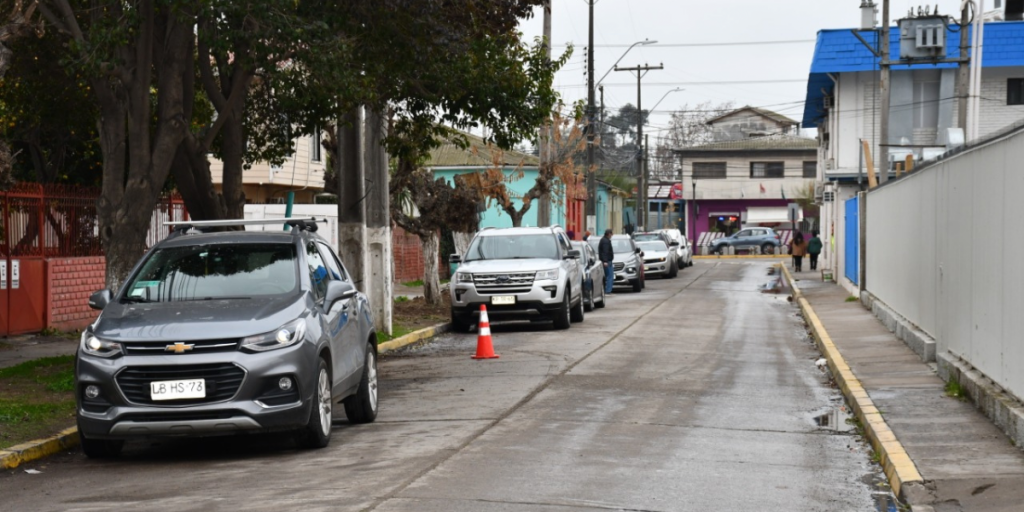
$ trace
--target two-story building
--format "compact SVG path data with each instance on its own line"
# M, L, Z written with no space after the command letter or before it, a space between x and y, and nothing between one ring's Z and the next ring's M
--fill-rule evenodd
M752 107L745 107L708 120L713 136L713 142L691 147L673 149L681 168L681 180L669 188L662 184L652 195L649 218L653 218L666 210L681 212L688 236L696 243L708 237L704 233L728 235L746 226L762 226L787 229L793 228L788 205L798 199L813 197L813 185L817 172L817 145L816 140L798 136L797 121L774 112ZM666 206L679 198L685 200L685 204ZM801 213L796 221L804 220Z
M312 135L300 137L295 140L295 151L280 165L272 165L266 162L258 162L242 172L243 190L247 203L260 204L269 204L284 203L288 191L295 192L295 204L313 204L317 195L324 192L324 174L326 167L326 155L321 143L324 136L319 129ZM210 158L211 177L217 191L221 193L223 178L223 163L219 160Z
M890 83L889 137L884 146L880 145L879 132L881 119L879 59L872 50L877 43L877 33L870 25L859 29L823 30L819 32L808 80L802 127L818 129L819 198L825 246L822 268L835 269L835 277L852 290L858 286L859 272L858 226L860 210L855 194L867 186L867 161L864 144L870 149L870 159L878 173L887 172L894 178L897 167L910 155L917 162L938 156L964 142L958 124L957 63L940 63L918 60L913 64L892 65ZM974 138L981 138L1024 118L1024 21L990 21L983 24L980 88L971 94L980 98L980 107L970 114L976 117L978 129ZM938 58L954 59L959 56L959 31L951 24L944 32L944 52L938 52ZM894 25L890 30L890 52L894 61L901 55L901 31ZM1000 12L986 12L985 20L1019 19L1019 14L1005 16ZM883 146L890 155L887 163L880 160Z

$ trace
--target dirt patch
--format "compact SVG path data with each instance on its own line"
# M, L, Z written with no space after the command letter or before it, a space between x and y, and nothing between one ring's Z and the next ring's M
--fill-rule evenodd
M448 293L442 293L442 300L438 306L429 305L423 297L417 297L403 301L395 301L393 309L393 325L410 330L417 330L450 321L450 297Z

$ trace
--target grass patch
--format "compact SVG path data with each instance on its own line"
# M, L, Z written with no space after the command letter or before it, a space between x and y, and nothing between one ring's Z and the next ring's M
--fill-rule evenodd
M964 389L957 380L951 378L945 385L945 392L946 396L957 399L961 401L966 401L967 397L966 393Z
M63 331L49 327L45 327L40 333L41 336L50 337L58 337L68 339L79 339L80 333L76 331Z
M0 369L0 450L30 440L49 436L74 424L75 418L74 379L74 356L63 356L42 358L25 362L8 368Z
M393 332L390 336L383 332L376 332L378 344L384 343L406 335L416 331L417 329L408 328L398 325L393 324L392 328Z
M852 296L848 296L845 300L845 302L849 303L850 302L855 302L859 300L857 297L850 295Z
M401 295L395 297L394 301L397 303L406 302L410 300L411 299L407 296Z
M403 286L412 287L420 287L424 286L424 282L420 279L421 280L416 280L402 283Z

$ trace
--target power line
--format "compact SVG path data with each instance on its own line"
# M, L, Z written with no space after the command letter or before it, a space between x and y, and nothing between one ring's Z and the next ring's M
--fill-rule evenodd
M653 47L679 48L682 47L717 47L740 46L782 45L816 43L817 39L801 39L797 40L752 41L728 42L696 43L654 43L646 46ZM629 44L595 44L594 48L624 48L630 46ZM552 45L566 47L570 45L579 46L571 41L566 43Z
M645 83L645 85L654 86L690 86L731 85L760 84L799 83L807 83L807 78L801 78L797 79L752 80L727 81L673 82L659 82ZM626 83L603 83L602 86L607 87L634 87L636 84ZM555 88L559 89L578 88L586 88L587 84L573 84L571 85L560 85Z

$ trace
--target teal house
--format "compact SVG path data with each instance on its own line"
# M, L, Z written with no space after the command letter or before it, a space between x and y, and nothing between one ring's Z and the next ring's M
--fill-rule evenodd
M454 183L454 177L458 175L485 171L494 167L495 159L497 157L506 176L506 184L517 207L522 207L522 202L519 198L535 184L539 169L539 158L534 155L516 151L498 151L478 137L466 134L471 146L465 150L452 143L446 143L431 152L430 157L425 166L432 171L435 177L443 178L450 183ZM479 228L492 227L498 228L512 227L512 218L492 200L481 214ZM548 224L566 225L566 209L561 198L553 197ZM521 226L538 226L538 202L534 201L530 208L524 215Z

